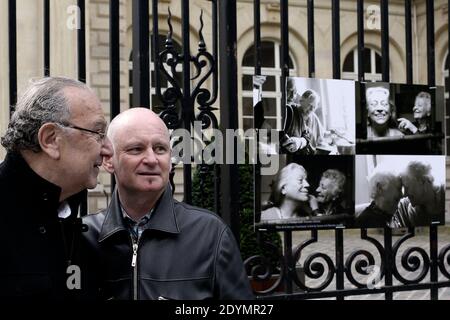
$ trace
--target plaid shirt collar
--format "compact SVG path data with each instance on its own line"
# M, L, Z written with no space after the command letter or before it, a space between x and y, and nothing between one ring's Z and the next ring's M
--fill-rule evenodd
M128 229L136 242L141 237L143 230L144 232L145 227L149 220L153 209L145 215L138 221L136 221L129 216L125 210L122 205L120 206L122 213L122 215L125 225Z

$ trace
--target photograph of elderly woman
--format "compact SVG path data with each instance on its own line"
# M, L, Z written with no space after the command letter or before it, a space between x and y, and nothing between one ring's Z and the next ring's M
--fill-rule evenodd
M327 156L323 155L309 156L294 156L292 161L286 162L287 155L279 155L280 169L277 174L270 176L261 176L260 189L256 197L261 205L255 221L260 225L273 225L280 231L286 226L290 229L296 228L301 229L315 227L325 228L340 225L351 226L353 221L354 201L353 197L354 193L353 179L354 161L353 156Z
M395 228L406 227L427 226L434 222L445 224L445 156L410 156L396 155L392 156L384 155L356 155L356 179L355 183L356 189L355 226L363 228L379 228L388 227Z
M281 138L281 145L283 152L299 155L330 154L330 155L355 154L355 81L288 77L286 85L287 100L283 131Z
M399 154L440 155L444 154L444 91L442 87L432 87L421 85L413 85L378 83L361 83L357 93L360 98L358 104L356 119L356 129L357 145L356 149L358 154Z

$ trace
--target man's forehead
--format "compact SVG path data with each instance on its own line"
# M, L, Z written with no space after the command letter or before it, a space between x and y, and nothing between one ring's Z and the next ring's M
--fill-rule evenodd
M99 113L92 113L86 112L84 113L71 113L71 120L80 121L83 123L81 124L87 125L93 129L98 129L105 130L107 126L107 122L103 114Z
M73 117L85 117L90 119L94 122L97 121L101 121L105 122L102 108L101 103L95 94L91 90L80 88L76 88L70 87L64 89L65 96L68 101L70 112Z
M145 136L160 136L160 135L169 137L168 131L166 127L157 121L145 121L145 119L136 119L136 121L124 121L119 127L119 132L122 131L128 134L132 133Z
M126 128L121 128L124 130L118 130L115 134L114 139L118 141L120 144L124 145L136 143L165 143L169 144L170 142L168 134L164 130L160 129L153 128L150 130L147 128L141 128L141 130L131 127Z

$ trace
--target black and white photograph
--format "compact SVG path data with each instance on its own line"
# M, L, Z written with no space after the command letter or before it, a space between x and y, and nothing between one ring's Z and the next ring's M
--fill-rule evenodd
M445 224L445 181L446 177L445 162L445 156L401 155L357 155L355 161L355 227L364 228L382 228L386 227L397 228L428 226L433 223Z
M255 220L257 228L271 226L279 230L287 229L320 228L333 228L339 225L347 227L352 226L354 218L354 186L353 182L354 168L354 156L337 156L317 155L313 157L301 155L297 156L279 155L279 171L273 175L261 176L260 189L255 191L255 198L260 207L255 209Z
M443 87L431 87L424 85L393 84L379 82L375 83L361 83L357 94L360 98L358 104L356 124L357 145L356 149L358 154L400 154L439 155L445 154L444 133L444 94Z
M280 138L281 150L289 154L304 155L344 155L355 154L355 82L347 80L317 79L296 77L288 77L286 85L286 106L283 131Z
M253 77L253 128L259 130L260 138L258 142L258 150L259 154L270 155L275 155L279 153L279 131L277 128L277 123L281 123L281 119L276 116L276 107L274 108L273 104L269 103L270 99L263 98L263 86L266 81L267 76L257 75ZM265 136L261 135L264 129L267 135ZM274 140L274 131L278 134Z

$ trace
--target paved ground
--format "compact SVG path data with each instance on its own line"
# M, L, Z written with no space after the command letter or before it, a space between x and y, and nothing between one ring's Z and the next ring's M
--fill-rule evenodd
M421 269L416 272L410 272L402 268L401 259L403 252L411 247L418 247L423 248L428 254L429 250L429 241L428 228L423 228L416 231L416 236L403 243L396 258L396 263L402 276L408 279L413 279L417 276ZM304 249L300 261L303 265L305 260L311 254L319 252L327 254L334 262L335 256L335 239L334 231L319 231L318 242L310 245ZM374 246L367 241L361 239L360 230L346 230L344 233L344 262L352 252L362 248L372 253L375 258L376 265L379 265L380 261L378 252ZM394 299L399 300L412 300L410 299L425 300L430 299L430 294L429 290L418 290L416 291L402 292L394 293ZM439 250L450 243L450 227L439 227L439 236L438 244ZM299 244L310 237L310 232L293 232L293 245ZM365 295L348 297L345 299L384 299L384 294L378 294L374 295ZM439 289L439 299L446 300L450 300L450 287ZM369 231L369 236L375 238L383 244L383 236L378 230L374 229ZM314 279L306 278L306 284L310 287L315 287L325 279ZM345 276L345 288L355 288ZM361 282L366 283L368 276L361 276L356 278ZM336 287L334 280L325 290L332 290ZM394 235L392 241L394 245L401 235ZM439 271L439 280L444 281L448 280ZM430 278L429 273L422 282L429 282ZM401 284L398 280L394 278L394 284ZM447 270L450 271L450 266L447 265ZM358 273L352 272L356 275Z

